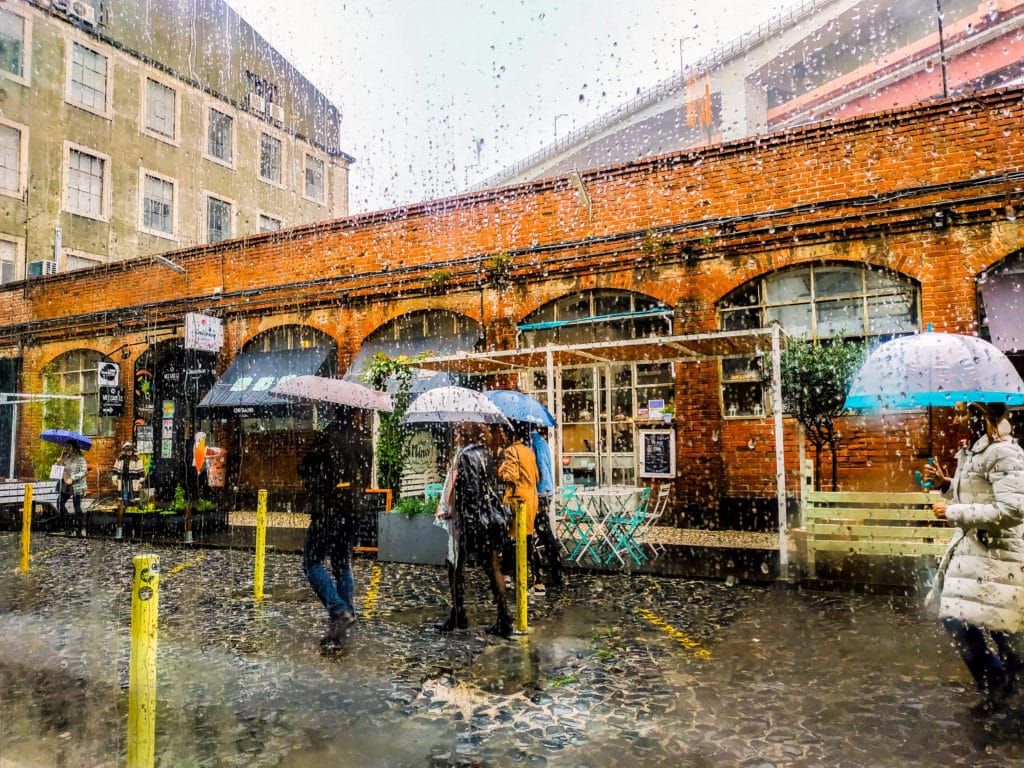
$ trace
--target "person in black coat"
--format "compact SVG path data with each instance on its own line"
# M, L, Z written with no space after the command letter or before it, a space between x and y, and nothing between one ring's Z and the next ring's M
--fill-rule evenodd
M356 616L353 599L354 583L351 567L351 553L361 516L365 511L365 489L369 483L372 455L361 412L352 410L347 418L335 423L317 435L297 468L306 490L307 500L306 507L311 519L303 545L302 568L313 590L329 613L329 629L321 641L324 645L341 643ZM332 566L329 574L325 564L329 557Z
M497 622L489 631L505 637L511 635L513 627L506 600L504 580L501 571L501 549L508 534L509 514L503 501L495 459L487 448L482 424L460 423L455 426L456 454L437 514L448 519L449 534L453 538L455 562L448 561L448 574L452 605L449 618L440 628L445 632L468 628L464 597L465 564L478 563L485 571L497 609Z

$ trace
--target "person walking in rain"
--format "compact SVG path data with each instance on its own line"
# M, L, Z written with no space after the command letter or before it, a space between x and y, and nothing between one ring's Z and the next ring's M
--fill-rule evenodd
M527 555L533 578L535 591L542 594L546 589L540 578L538 558L534 546L535 525L539 503L538 492L539 470L533 450L529 446L531 425L513 422L513 443L504 449L503 457L498 469L498 477L506 483L505 500L517 516L525 515L526 541ZM510 535L515 536L519 528L514 522Z
M126 508L133 505L141 489L144 472L142 460L136 452L131 442L125 442L121 453L117 458L113 466L113 481L119 493L122 506Z
M365 510L365 494L372 460L361 411L346 409L351 417L340 421L315 436L312 444L298 466L298 473L305 486L310 520L303 545L302 560L303 571L314 592L328 612L328 630L320 642L325 646L341 644L355 620L354 580L351 568L351 554L360 519ZM330 558L331 572L326 571L325 561Z
M454 561L448 560L448 576L452 606L448 620L441 625L442 633L469 628L465 605L465 566L470 563L480 564L486 574L497 609L497 621L488 631L504 637L510 636L513 628L511 615L507 605L505 587L501 572L501 551L508 527L508 517L500 493L494 456L486 449L484 428L480 423L463 422L455 425L455 441L456 455L446 480L437 515L447 519L452 544L450 555L454 555Z
M559 587L563 584L561 572L561 555L558 541L554 533L555 529L552 511L552 499L554 491L553 467L550 448L540 428L531 429L531 446L536 460L538 471L537 493L538 497L538 511L535 523L536 536L539 547L539 558L545 561L547 576L545 582L548 586Z
M66 502L70 497L74 513L69 535L74 536L77 530L79 537L86 537L88 525L87 515L83 508L82 501L87 489L87 462L77 444L73 442L67 442L63 449L60 462L63 467L63 474L60 482L59 507L62 513L66 513Z
M956 404L955 419L959 428L969 430L972 443L959 449L955 474L948 478L939 464L925 466L923 477L946 496L932 505L935 516L957 527L941 562L937 577L929 595L929 605L938 601L938 616L950 634L983 699L973 710L976 714L989 714L1003 709L1017 691L1024 664L1024 527L1024 452L1011 436L1005 403Z

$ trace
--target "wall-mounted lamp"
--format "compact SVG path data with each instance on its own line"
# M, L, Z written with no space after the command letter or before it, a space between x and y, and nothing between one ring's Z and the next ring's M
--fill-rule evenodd
M187 269L165 257L160 255L154 255L153 260L157 263L174 271L180 274L187 274Z
M932 215L932 226L936 229L945 229L950 223L951 217L949 211L942 209L937 209Z

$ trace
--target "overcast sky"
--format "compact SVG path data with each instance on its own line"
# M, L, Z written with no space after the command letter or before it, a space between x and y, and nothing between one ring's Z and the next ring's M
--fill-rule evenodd
M379 0L352 2L333 0L227 0L231 5L342 109L341 149L356 158L350 181L352 214L451 195L536 151L586 123L680 70L681 59L689 64L796 4L799 0L571 0Z

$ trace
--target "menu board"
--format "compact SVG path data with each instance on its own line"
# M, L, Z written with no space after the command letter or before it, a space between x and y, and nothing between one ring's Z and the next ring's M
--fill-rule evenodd
M671 429L639 430L640 444L640 469L639 476L647 478L674 478L676 468L675 445L675 432Z

